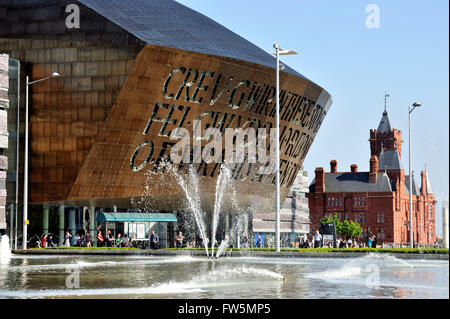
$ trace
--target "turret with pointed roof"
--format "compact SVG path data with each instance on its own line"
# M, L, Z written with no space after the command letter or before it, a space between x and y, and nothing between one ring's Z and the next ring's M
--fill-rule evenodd
M392 129L387 111L384 111L380 122L377 130L380 132L385 133L392 131Z
M398 153L398 157L401 159L402 132L392 127L389 116L386 106L377 129L370 129L370 138L371 156L374 155L379 158L382 151L388 150L392 150Z

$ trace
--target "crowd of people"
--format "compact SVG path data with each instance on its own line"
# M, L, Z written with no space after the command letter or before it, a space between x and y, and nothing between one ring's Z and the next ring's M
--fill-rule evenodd
M96 247L134 247L133 243L137 241L136 237L129 238L127 234L123 235L119 233L116 237L111 233L111 230L107 230L105 237L100 229L97 235ZM73 236L69 231L66 231L63 239L62 246L67 247L75 246L76 247L94 247L94 242L89 233L90 232L81 233L77 233ZM38 243L38 247L42 248L57 247L58 245L54 240L52 234L44 234ZM159 237L153 229L149 238L149 247L152 249L159 249Z
M313 235L308 237L301 235L299 235L297 239L293 241L283 241L282 245L283 247L298 248L334 248L334 240L324 240L322 234L317 230ZM378 248L383 245L378 242L377 237L371 233L369 236L364 239L360 238L354 238L340 237L336 238L336 248ZM272 247L272 243L273 239L269 237L265 241L261 235L257 235L254 242L254 248Z
M119 233L116 237L112 234L111 230L107 230L105 236L99 229L95 243L88 232L82 233L77 233L73 236L68 230L65 234L62 245L66 247L74 246L79 247L93 247L94 243L98 247L137 247L143 240L139 240L134 236L130 239L127 234L123 235ZM284 246L288 245L292 248L319 248L323 247L330 248L334 248L334 242L330 240L324 240L318 229L314 235L307 237L299 235L297 240L289 243L283 243ZM354 238L338 237L336 240L336 248L373 248L384 247L383 243L379 243L375 235L371 234L364 238ZM200 234L193 238L186 238L180 230L176 235L173 242L173 247L180 248L204 248L205 242ZM240 248L247 248L252 246L255 248L271 247L271 242L269 237L266 243L261 235L256 235L253 245L243 233L239 239L240 243ZM57 241L52 234L45 234L37 243L39 248L58 247ZM160 248L159 236L153 229L151 234L146 234L147 247L151 249L156 249ZM226 235L224 239L227 243L228 248L233 248L234 241ZM215 246L217 247L221 244L215 239Z
M204 246L203 238L200 234L195 237L190 239L185 237L181 231L179 231L175 237L174 242L174 247L179 248L203 248Z
M379 244L376 235L371 234L364 240L360 238L354 238L338 237L336 240L336 248L377 248ZM292 242L293 247L302 248L318 248L322 247L329 248L334 248L334 241L324 241L322 236L318 230L317 230L313 237L309 239L305 239L300 235L299 238L298 243Z
M186 238L180 230L175 237L172 245L176 248L204 248L205 243L201 234L199 234L194 238ZM227 244L228 248L233 248L234 242L234 238L227 235L226 234L222 241L219 242L216 237L215 242L215 247L219 247L224 240ZM247 236L243 235L240 238L240 247L247 248L249 242ZM209 243L208 241L208 245L212 245Z

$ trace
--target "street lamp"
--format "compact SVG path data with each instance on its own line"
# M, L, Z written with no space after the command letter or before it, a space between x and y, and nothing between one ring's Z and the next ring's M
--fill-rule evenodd
M410 219L409 223L410 233L410 248L414 248L413 228L413 224L412 193L412 180L411 149L411 114L416 107L418 107L422 106L421 103L415 102L412 105L412 109L410 105L409 108L409 159L409 203Z
M24 175L24 200L23 223L23 249L27 249L27 236L28 214L28 143L28 120L29 114L28 116L29 102L29 86L36 83L44 81L49 79L54 78L60 77L60 74L56 72L52 72L50 76L33 81L29 82L29 76L26 76L26 104L25 127L25 152Z
M276 120L276 182L275 205L276 210L275 233L275 240L276 252L280 252L280 170L280 163L279 126L280 109L279 104L279 78L280 66L279 55L292 55L299 54L295 51L282 49L277 43L272 46L277 50L273 53L276 57Z

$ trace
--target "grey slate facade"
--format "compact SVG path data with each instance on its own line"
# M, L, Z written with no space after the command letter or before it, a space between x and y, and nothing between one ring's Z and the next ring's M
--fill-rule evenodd
M37 1L21 0L0 0L0 37L13 37L42 38L60 40L87 41L96 41L121 45L135 45L143 47L147 44L157 45L227 57L259 64L274 68L276 64L274 56L269 53L272 48L267 48L267 52L211 19L173 0L57 0L41 0ZM66 14L65 7L70 4L75 4L79 6L80 12L80 29L66 29L65 24ZM286 68L282 71L303 78L307 78L283 63Z

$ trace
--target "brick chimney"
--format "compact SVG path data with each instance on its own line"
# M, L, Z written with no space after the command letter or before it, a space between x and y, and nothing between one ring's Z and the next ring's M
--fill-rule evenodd
M331 173L337 173L337 161L335 160L331 160L330 163L330 169Z
M315 170L315 192L318 193L322 193L325 191L324 178L325 172L324 174L324 169L321 167L317 167Z
M421 174L421 186L420 191L421 189L421 195L426 196L427 192L427 175L426 171L422 171Z
M353 173L357 173L358 171L358 165L356 164L352 164L351 167L351 172Z
M373 155L372 155L370 159L370 166L369 179L369 183L376 183L377 178L378 166L378 160L377 156Z

